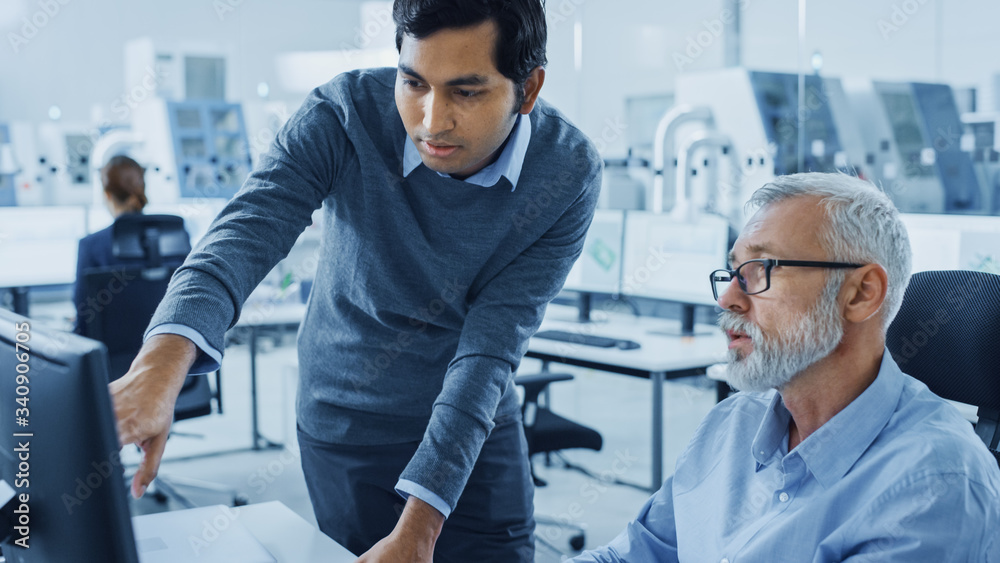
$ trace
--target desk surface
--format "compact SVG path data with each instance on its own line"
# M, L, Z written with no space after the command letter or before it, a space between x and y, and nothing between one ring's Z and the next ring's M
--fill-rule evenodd
M242 522L272 554L279 563L310 563L314 562L333 563L353 563L357 557L314 527L278 500L239 508Z
M239 520L280 563L353 563L357 558L349 551L321 532L280 502L274 501L236 508ZM136 516L137 520L156 515ZM181 511L177 514L182 514L189 511Z
M728 344L725 336L719 328L713 325L697 325L696 330L707 333L691 337L670 336L656 333L665 330L679 330L680 321L667 319L635 316L617 313L594 312L592 316L596 321L589 323L581 323L568 320L575 309L564 306L551 305L539 330L560 330L574 333L632 340L640 343L640 348L629 350L614 348L604 348L532 337L529 343L529 352L574 359L600 364L649 372L667 372L678 371L725 362Z

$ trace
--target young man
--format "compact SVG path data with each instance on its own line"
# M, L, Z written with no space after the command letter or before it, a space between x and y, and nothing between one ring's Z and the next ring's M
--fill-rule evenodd
M308 309L299 334L300 381L297 414L303 468L320 529L368 561L531 561L533 557L532 491L517 397L510 380L549 301L557 294L581 249L598 198L601 164L594 146L557 111L537 98L544 81L546 28L540 0L396 0L394 10L400 59L398 68L350 72L316 89L278 136L273 147L177 274L147 333L146 343L128 375L112 386L122 443L140 442L146 454L132 486L139 495L155 475L169 427L174 400L186 374L211 370L220 363L224 332L237 321L242 303L261 279L285 255L321 204L325 213L321 255Z
M927 563L1000 561L1000 471L995 460L959 413L920 382L902 373L885 348L885 332L899 308L910 276L911 253L907 234L890 199L867 182L841 174L799 174L780 178L756 192L750 202L760 208L747 224L730 254L730 269L713 273L714 290L723 313L719 323L729 337L729 382L741 392L709 412L677 464L676 471L619 536L608 545L575 558L575 562L765 561L770 562L886 562Z

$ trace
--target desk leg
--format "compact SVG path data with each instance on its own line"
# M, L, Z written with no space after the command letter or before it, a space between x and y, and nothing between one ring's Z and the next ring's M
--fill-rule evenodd
M663 388L665 377L665 372L652 372L650 376L653 387L652 437L652 482L651 491L655 492L662 486L663 480Z
M263 449L283 448L283 444L274 443L262 436L259 430L257 390L257 363L256 365L258 331L258 327L250 327L250 340L249 344L250 364L251 388L251 407L252 429L252 450L257 451Z
M251 394L252 441L252 449L256 451L261 449L260 444L260 437L258 421L257 382L257 370L256 366L257 350L257 327L250 327L250 334L249 350L250 358Z
M17 314L27 317L29 316L29 288L25 287L11 288L11 290L13 311Z

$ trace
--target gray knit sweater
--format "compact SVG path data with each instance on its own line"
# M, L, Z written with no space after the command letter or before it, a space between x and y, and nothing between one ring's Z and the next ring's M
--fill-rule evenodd
M300 385L297 402L297 423L311 436L334 443L361 445L421 442L401 477L433 491L454 509L483 443L497 420L517 415L518 405L511 380L549 301L557 294L580 251L599 196L601 161L593 145L555 109L540 100L530 114L532 133L516 190L505 177L493 187L481 187L440 175L422 165L403 178L402 161L405 132L393 98L395 68L345 73L315 90L279 134L265 157L174 277L149 327L175 322L196 329L215 349L222 350L225 331L233 326L248 295L286 253L309 223L312 211L323 206L324 222L318 269L307 312L299 332Z

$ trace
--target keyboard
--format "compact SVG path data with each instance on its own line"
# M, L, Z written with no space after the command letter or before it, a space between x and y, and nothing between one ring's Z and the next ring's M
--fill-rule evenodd
M538 338L565 342L603 348L635 349L640 347L639 343L632 341L592 335L588 335L565 331L555 330L544 330L533 335Z

